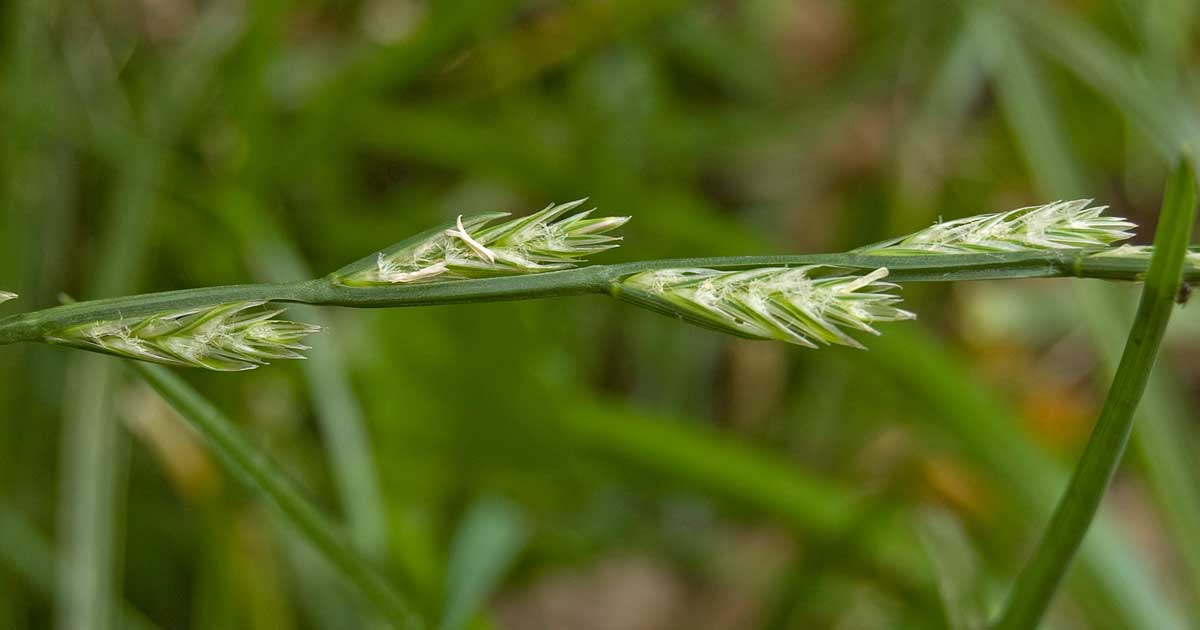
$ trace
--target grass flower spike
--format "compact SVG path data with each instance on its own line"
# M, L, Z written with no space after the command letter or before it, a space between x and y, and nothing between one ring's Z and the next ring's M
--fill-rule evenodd
M275 359L304 359L302 352L310 348L300 343L303 338L320 330L318 326L275 319L283 310L261 309L265 302L233 302L207 308L169 311L134 320L101 321L74 326L48 335L46 340L51 343L167 365L204 368L217 371L240 371L253 369Z
M616 289L618 297L665 314L682 318L702 326L749 338L783 341L811 348L832 344L863 348L861 344L844 332L843 327L879 335L871 323L915 319L914 314L894 306L901 298L886 292L899 287L880 281L888 275L888 269L880 268L864 275L819 275L819 271L832 268L814 265L793 268L761 268L744 271L720 271L709 269L670 269L638 273L622 281Z
M15 299L20 296L14 293L5 291L0 291L0 304Z
M906 236L861 248L855 253L891 255L962 254L1108 247L1112 244L1133 237L1129 230L1137 226L1122 218L1101 216L1107 206L1088 207L1092 200L1082 199L1071 201L1059 201L1039 206L1027 207L1001 213L979 215L935 224L929 228Z
M489 223L509 215L497 213L457 217L453 228L433 231L401 243L365 261L361 261L335 274L336 282L349 286L377 286L537 273L571 268L584 257L616 247L621 238L605 234L625 224L629 217L589 218L591 210L559 219L585 202L581 200L550 206L536 213L488 227Z

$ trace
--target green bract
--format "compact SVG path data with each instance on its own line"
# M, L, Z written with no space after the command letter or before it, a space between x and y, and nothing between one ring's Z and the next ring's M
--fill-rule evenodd
M961 254L965 253L1008 252L1105 247L1134 235L1127 231L1137 226L1122 218L1101 216L1107 206L1088 207L1092 200L1082 199L1071 201L1059 201L1039 206L1027 207L1000 213L980 215L939 223L913 234L858 249L856 253L878 255Z
M845 275L819 276L818 271L832 268L813 265L793 268L761 268L744 271L726 272L709 269L670 269L638 273L622 281L615 290L618 297L665 314L680 317L697 324L743 337L783 341L811 348L831 344L864 347L841 329L849 328L879 335L870 323L915 319L915 314L895 307L901 298L886 292L898 286L879 281L889 273L882 267L864 275Z
M335 275L337 282L349 286L378 286L537 273L571 268L583 257L617 247L621 237L605 235L627 222L629 217L588 218L592 209L560 220L555 220L584 203L585 198L571 202L549 206L539 212L489 227L484 227L499 218L506 217L508 213L495 213L458 217L454 227L435 231L413 240L403 242L363 263L358 263Z
M93 322L66 328L46 336L46 342L167 365L204 368L220 371L239 371L253 369L275 359L303 359L301 352L310 348L298 342L321 329L317 326L275 319L283 310L262 310L263 302L233 302L205 308L167 311L138 319Z

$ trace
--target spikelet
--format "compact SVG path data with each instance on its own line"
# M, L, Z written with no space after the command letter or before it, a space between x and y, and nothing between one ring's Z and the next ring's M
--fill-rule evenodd
M265 302L236 302L194 309L168 311L141 318L93 322L74 326L49 334L47 342L134 359L175 366L196 367L219 371L240 371L254 369L274 359L303 359L308 346L299 343L303 338L320 330L318 326L275 319L283 310L261 309Z
M913 234L854 250L858 254L889 255L962 254L1108 247L1116 242L1130 238L1136 225L1122 218L1101 216L1107 206L1088 207L1092 200L1082 199L1071 201L1058 201L1048 204L1023 208L1001 213L980 215L939 223Z
M549 206L539 212L489 227L489 223L509 215L500 213L458 217L453 228L437 232L423 239L380 253L367 265L357 264L335 277L336 281L347 286L377 286L537 273L571 268L585 256L602 252L618 246L620 237L605 234L628 222L629 217L590 218L591 210L558 219L586 202L582 200Z
M881 280L889 274L885 267L863 275L819 275L820 271L830 272L831 268L814 265L794 268L761 268L744 271L721 271L703 268L658 270L639 273L621 281L614 292L620 298L665 314L682 318L702 326L750 338L782 341L811 348L832 344L864 348L842 329L851 329L878 335L871 323L915 319L914 314L894 306L901 298L886 292L899 287Z

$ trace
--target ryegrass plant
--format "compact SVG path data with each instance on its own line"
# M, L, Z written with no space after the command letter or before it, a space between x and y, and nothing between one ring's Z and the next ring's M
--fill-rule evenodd
M0 319L0 343L40 341L160 363L224 370L250 370L272 359L302 357L300 339L319 330L315 326L273 319L281 310L252 311L273 301L358 307L391 307L522 299L602 292L635 304L717 330L749 338L781 340L814 348L818 343L863 347L842 328L878 334L871 323L910 320L916 315L896 307L895 284L878 282L886 276L898 282L1041 277L1067 277L1139 280L1146 274L1147 258L1110 245L1131 235L1129 221L1102 216L1085 201L1062 202L937 224L918 233L844 254L674 259L572 268L581 257L616 247L618 238L604 234L628 221L627 217L588 218L588 212L555 221L582 202L574 201L487 228L500 214L475 215L418 235L321 278L303 282L215 287L83 302ZM1200 271L1193 257L1185 268L1184 279L1200 279Z
M275 319L283 310L267 307L268 302L375 307L520 299L584 293L606 293L633 304L712 329L748 338L783 341L811 348L829 344L863 347L847 330L879 335L873 324L914 319L915 314L897 307L899 285L882 281L890 276L906 281L1067 276L1133 280L1150 277L1146 295L1159 296L1163 289L1200 275L1186 247L1185 217L1190 221L1195 198L1178 188L1194 176L1182 168L1168 196L1167 227L1158 233L1158 251L1113 245L1131 236L1132 222L1104 216L1087 201L1061 202L942 223L910 235L844 254L664 260L572 269L582 257L616 247L618 238L605 234L628 221L626 217L590 219L586 213L560 218L582 202L549 206L541 212L488 227L499 215L458 216L452 224L420 234L320 279L293 283L218 287L70 304L0 320L0 342L40 341L155 363L227 371L254 369L269 360L303 358L301 340L319 327ZM1117 422L1113 439L1089 451L1063 504L1071 518L1057 516L1028 577L1023 576L1003 622L1011 627L1038 619L1090 522L1128 434L1131 415L1170 309L1159 305L1153 310L1155 337L1136 348L1141 361L1117 374L1124 403L1105 410L1102 427ZM166 373L140 367L141 374L166 396L237 472L266 493L333 564L387 615L403 626L419 627L419 615L348 548L267 461L259 459L210 405ZM1105 474L1088 472L1101 457ZM1177 256L1163 272L1166 254Z
M287 219L305 256L329 262L367 234L421 225L441 203L543 191L559 196L595 189L609 204L638 214L638 252L751 252L789 241L784 228L820 218L803 241L854 245L889 234L874 227L928 221L936 199L957 215L1022 186L1021 153L1037 196L1070 199L1103 189L1144 207L1157 160L1169 158L1183 138L1198 147L1186 84L1196 12L1188 3L1087 3L1086 7L960 2L934 13L845 5L797 16L789 3L680 3L674 0L560 3L433 2L417 19L377 19L374 1L337 18L285 3L252 3L124 19L116 5L16 0L0 11L5 134L0 140L5 285L24 297L7 310L43 308L67 285L89 298L138 292L137 274L158 286L227 282L242 261L258 282L288 282L253 295L196 296L193 302L86 312L73 325L141 320L163 312L295 298L378 307L615 291L618 269L590 268L477 278L449 272L370 287L404 291L359 293L300 287L310 273L263 274L266 243L254 230L234 246L221 226L192 223L212 209L249 205ZM469 308L327 321L316 309L291 307L290 318L333 328L315 339L312 359L336 357L362 395L375 459L329 429L356 421L332 396L316 359L305 363L320 435L287 434L267 416L251 428L355 528L354 507L322 477L339 478L339 450L385 482L389 552L364 556L422 569L439 584L442 535L479 486L500 484L542 518L599 520L572 501L603 502L603 536L581 527L577 541L603 554L627 496L667 498L669 528L684 511L690 527L669 544L690 543L710 519L725 531L758 526L758 515L789 526L800 597L779 593L807 616L788 625L864 626L846 620L882 597L890 625L933 628L942 621L908 581L894 581L837 499L863 494L837 479L862 478L860 448L884 422L887 435L922 436L911 463L949 456L965 468L954 480L983 494L957 512L985 537L992 576L1054 503L1062 458L1039 449L1047 430L994 395L977 363L995 358L964 318L969 348L954 351L924 324L880 325L881 339L843 328L872 352L813 356L680 329L589 297L587 313L563 303L480 309L521 317L474 326ZM120 588L166 627L225 628L233 625L358 627L320 609L331 603L302 587L317 571L272 572L271 552L242 546L249 505L202 524L183 522L165 484L150 482L136 441L128 491L119 460L115 476L85 461L113 443L72 427L121 432L95 390L123 393L120 381L79 377L113 360L52 349L12 346L0 352L9 369L3 498L40 530L57 511L60 530L42 546L62 585L0 574L0 627L45 626L45 601L78 610L62 627L103 627L106 620L62 587L76 582L115 602ZM697 268L725 274L810 265L852 279L886 267L891 281L1067 276L1138 280L1149 256L1100 246L1092 261L1076 250L944 253L935 260L900 253L676 262L630 272ZM1078 564L1068 626L1181 628L1175 607L1198 588L1155 582L1164 554L1145 554L1112 518L1096 520ZM1178 433L1144 444L1129 494L1172 511L1193 494L1194 473L1161 487L1154 471L1174 453L1193 456L1185 406ZM576 432L595 474L520 476L550 450L533 443L550 424L574 422L590 401L607 412ZM248 27L219 67L173 43L199 14L227 13ZM750 360L787 354L784 370L755 372L754 387L783 371L789 384L765 434L736 398L764 393L736 379ZM282 413L299 371L238 377L236 391L216 391L222 405ZM795 58L815 31L835 55L816 76L781 81L774 67ZM561 549L540 530L509 601L562 563ZM1195 526L1159 531L1152 510L1138 510L1138 539L1195 549ZM61 434L79 436L63 454L63 475L48 470L47 441L60 435L52 416L65 403L77 411ZM1021 410L1047 411L1024 397L1056 392L1053 378L1002 382ZM900 507L929 497L889 467L882 499ZM876 125L861 123L884 109L883 137L909 136L919 151L884 143L885 160L872 157ZM498 425L514 439L468 452L456 432L478 433ZM491 252L474 226L447 207L448 226ZM1039 308L1033 333L1062 333L1057 312ZM984 11L1015 20L999 40L977 18ZM1081 295L1122 291L1121 282L1068 282ZM401 25L405 36L360 46L382 24ZM478 390L498 381L503 405L482 406ZM449 236L469 262L487 260L462 237ZM853 169L828 149L852 137ZM1139 431L1164 416L1146 396ZM644 481L655 475L686 487L683 497ZM1054 347L1079 357L1079 327ZM912 106L926 110L923 129L903 129ZM872 382L868 396L844 396L845 382ZM1060 364L1057 351L1028 368L1040 375ZM812 191L838 210L818 218ZM75 552L107 537L112 553ZM232 384L230 377L193 375L201 385ZM494 461L528 445L519 466ZM408 271L371 254L392 279ZM340 218L288 209L338 207ZM59 372L64 361L78 362L65 389ZM532 434L520 434L512 420L532 416ZM618 313L626 326L589 328ZM126 286L92 284L96 276L128 280ZM888 190L893 164L902 168L898 189ZM1092 335L1119 344L1124 329ZM159 266L124 252L153 252ZM933 322L945 314L908 306ZM739 505L738 519L712 507ZM1121 329L1114 304L1099 304ZM41 480L64 478L61 494ZM134 545L120 541L126 517ZM194 576L179 568L201 557Z

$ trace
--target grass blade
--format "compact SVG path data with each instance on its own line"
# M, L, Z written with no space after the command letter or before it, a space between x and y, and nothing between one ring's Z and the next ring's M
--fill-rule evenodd
M1044 54L1056 60L1101 95L1113 102L1140 131L1163 153L1169 154L1177 150L1181 139L1195 140L1198 132L1193 108L1177 96L1177 88L1152 79L1137 60L1129 56L1086 25L1042 3L1010 3L1004 7L1016 20L1031 42L1043 49Z
M447 591L440 629L445 630L462 630L486 601L523 547L528 534L523 517L517 507L506 501L493 498L485 498L477 503L466 516L454 540L447 571Z
M328 521L300 492L272 460L250 443L221 412L180 378L163 367L134 362L130 364L182 417L210 446L229 471L251 488L263 494L336 570L350 584L372 603L399 628L414 629L423 627L420 617L408 598L395 591L375 569L357 555Z
M1056 501L1055 490L1064 486L1068 474L1057 462L1014 428L1020 424L1020 415L994 390L973 377L968 360L944 346L940 339L919 327L896 329L874 340L870 351L862 356L875 364L886 377L929 408L929 412L913 414L914 426L934 439L948 439L963 456L978 462L1010 497L1012 519L1049 517ZM1081 553L1080 592L1095 601L1104 602L1103 611L1117 627L1179 628L1183 626L1150 583L1148 572L1121 533L1112 514L1101 513Z
M965 630L983 628L986 622L985 577L981 562L966 531L950 511L939 508L928 508L918 513L916 525L924 548L937 573L939 590L949 628Z
M1046 195L1081 195L1091 187L1069 142L1061 113L1038 63L1025 50L1024 40L1017 36L1010 19L998 14L989 22L992 26L985 39L1001 57L996 58L992 70L1003 112L1013 130L1037 187ZM1160 449L1146 469L1147 483L1165 506L1171 524L1177 529L1196 513L1190 511L1195 502L1187 496L1168 498L1168 493L1188 484L1180 469L1169 467L1168 462L1184 458L1187 443L1169 413L1162 413L1168 390L1161 381L1157 388L1152 379L1137 415L1134 443L1139 452L1145 452L1147 435ZM1129 570L1087 571L1079 583L1078 596L1085 600L1099 595L1082 590L1090 584L1117 581L1130 585L1149 582L1149 574L1130 565ZM1108 333L1092 335L1101 352L1110 356L1110 370L1114 370L1120 354L1120 340L1129 323L1118 323L1097 308L1084 309L1086 318L1108 318L1110 324ZM1147 617L1144 613L1164 614L1169 609L1157 601L1138 598L1120 609L1131 613L1125 623L1161 627L1166 621ZM1075 290L1084 305L1102 302L1112 288L1098 283L1077 283ZM1175 540L1186 558L1196 557L1188 534ZM1106 618L1108 613L1089 606L1090 617L1097 622ZM1091 539L1098 540L1103 522L1097 519ZM1126 589L1131 596L1139 591Z
M1200 541L1194 534L1200 530L1200 498L1194 490L1200 483L1192 464L1190 448L1194 443L1190 425L1191 415L1177 376L1171 373L1168 366L1160 364L1155 367L1135 420L1135 430L1132 440L1133 451L1145 475L1167 528L1170 532L1171 544L1179 552L1180 562L1190 584L1188 590L1193 612L1197 609L1197 599L1200 595ZM1098 291L1096 287L1081 287L1077 292L1088 325L1104 363L1104 376L1112 378L1120 357L1120 334L1132 322L1133 312L1114 300L1111 291Z
M55 552L51 545L32 524L8 506L0 505L0 562L34 589L48 597L53 597L56 590L55 567ZM153 630L156 626L132 606L125 604L121 609L118 619L119 626L126 630Z
M80 393L65 409L63 447L63 503L59 526L67 538L60 562L61 598L58 603L58 623L66 629L103 630L111 626L114 610L114 585L122 582L116 575L118 528L117 515L123 508L123 459L127 444L112 411L112 387L119 378L112 362L86 357L73 364L74 389ZM196 104L195 93L208 83L209 73L237 39L238 24L221 11L210 12L171 64L176 68L188 68L188 73L175 73L153 97L149 108L155 115L148 123L159 144L139 143L128 151L129 168L112 190L111 213L97 256L98 265L86 292L91 296L112 296L134 289L145 266L157 189L166 177L166 163L158 149L180 133L182 121ZM131 126L130 108L118 83L119 71L96 57L69 59L67 65L80 91L88 95L89 114L98 134L107 129L107 116L114 116L124 125ZM91 28L100 29L86 7L75 7Z
M1094 517L1123 453L1132 429L1133 414L1145 388L1173 308L1196 209L1196 183L1190 162L1185 159L1174 172L1168 185L1155 238L1155 251L1135 319L1119 367L1095 428L1069 484L1034 555L1018 578L1011 597L996 626L1002 630L1035 627L1043 615Z
M112 627L118 552L118 511L123 510L123 469L128 445L115 417L111 392L118 376L109 360L99 357L77 357L68 371L67 387L76 394L64 404L64 431L62 441L62 492L58 526L64 541L59 560L58 624L65 629L102 630Z

